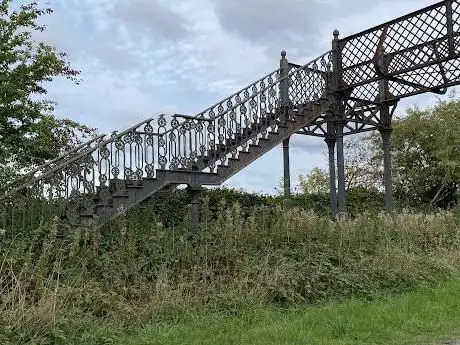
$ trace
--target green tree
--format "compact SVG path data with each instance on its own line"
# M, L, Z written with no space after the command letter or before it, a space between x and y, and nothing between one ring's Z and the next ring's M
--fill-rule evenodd
M351 136L347 137L344 144L345 156L345 181L347 190L356 189L374 190L375 191L381 189L383 177L383 164L381 155L377 154L381 151L381 146L378 147L374 145L374 138L375 134L360 136Z
M324 194L329 193L329 176L328 172L324 169L316 167L309 171L306 175L299 175L299 188L302 194Z
M79 71L74 70L66 60L66 54L58 51L54 47L42 42L35 42L34 34L44 31L46 27L37 23L41 16L52 14L52 10L48 8L39 8L37 2L32 2L13 9L12 0L0 0L0 167L3 180L12 178L20 172L29 170L38 165L77 145L90 136L95 135L95 130L68 119L58 119L53 115L55 103L45 98L47 91L45 85L57 77L63 77L77 84Z
M455 201L457 189L460 182L460 101L452 98L447 101L439 101L433 106L423 110L416 108L410 109L404 117L396 120L394 124L394 132L392 137L394 186L396 194L401 200L416 201L422 203L430 203L435 206L446 206Z
M375 148L372 136L358 136L354 137L347 137L344 145L345 155L345 181L347 190L357 189L378 190L381 184L382 177L381 158L375 152ZM302 193L308 194L329 193L329 174L327 170L315 167L304 176L299 176L300 181L299 186Z

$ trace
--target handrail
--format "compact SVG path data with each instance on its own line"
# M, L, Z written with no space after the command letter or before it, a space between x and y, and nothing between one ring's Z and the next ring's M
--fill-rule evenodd
M199 117L208 111L230 99L239 94L242 90L247 89L255 85L269 76L282 70L279 68L271 72L260 78L254 82L232 94L228 96L222 100L203 110L196 115L196 117Z
M61 164L49 170L44 174L40 176L35 178L28 182L14 189L0 198L0 202L1 201L7 198L11 195L16 193L26 187L30 185L47 177L53 173L58 171L66 166L91 153L118 139L124 135L146 123L150 122L154 120L154 118L149 118L127 129L122 132L115 135L111 135L111 137L104 141L99 144L99 145L81 153L75 156ZM109 135L107 133L106 135L102 135L102 137Z
M202 118L194 116L179 114L175 114L171 116L175 118L182 118L188 120L193 120L206 121L211 122L212 120L213 119Z
M65 152L57 157L37 167L31 171L25 174L10 182L5 186L1 189L6 189L17 182L26 178L33 175L40 170L72 154L83 148L88 145L105 136L104 134L100 135L99 135L88 141L69 151Z

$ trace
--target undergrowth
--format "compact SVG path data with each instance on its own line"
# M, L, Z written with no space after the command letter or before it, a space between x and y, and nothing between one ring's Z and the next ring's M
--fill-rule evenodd
M399 292L437 283L458 274L460 267L460 219L452 213L440 212L436 214L364 215L335 222L306 210L269 206L250 209L236 203L227 205L224 201L210 207L208 198L203 203L201 228L198 233L192 233L190 211L185 211L181 223L165 226L150 207L127 214L100 230L68 229L56 219L52 224L43 224L32 233L4 234L0 239L0 344L32 343L37 344L68 343L83 336L85 329L108 326L129 332L131 327L173 319L196 312L209 311L214 313L237 314L245 310L270 305L284 308L355 296L371 299L390 292Z

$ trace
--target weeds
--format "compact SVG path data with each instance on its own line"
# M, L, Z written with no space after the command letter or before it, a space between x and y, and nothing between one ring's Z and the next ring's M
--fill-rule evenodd
M427 215L406 213L392 217L384 215L364 215L335 222L306 210L278 207L259 207L249 212L237 203L230 205L221 202L215 211L209 208L209 200L203 202L201 230L196 236L190 233L187 210L182 224L165 227L147 206L141 211L129 213L101 230L76 229L70 238L63 238L63 227L56 218L51 224L43 224L33 233L1 238L0 285L0 340L1 344L32 343L40 344L68 342L70 337L84 336L79 330L105 325L124 328L177 317L195 310L206 310L229 314L240 313L251 306L274 305L285 307L353 296L358 296L371 299L385 292L398 292L438 283L460 272L460 231L459 218L448 212Z

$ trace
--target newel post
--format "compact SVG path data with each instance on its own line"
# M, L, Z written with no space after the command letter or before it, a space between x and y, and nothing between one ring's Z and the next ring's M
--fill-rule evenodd
M281 53L280 66L280 81L279 85L280 99L280 104L282 108L288 108L290 104L289 95L289 82L288 77L290 68L289 65L288 61L286 57L286 51L282 51Z

